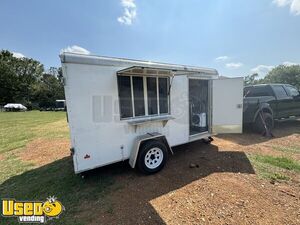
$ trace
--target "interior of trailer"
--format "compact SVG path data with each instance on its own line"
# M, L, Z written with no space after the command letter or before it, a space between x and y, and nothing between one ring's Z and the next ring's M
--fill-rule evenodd
M189 79L189 128L190 136L208 132L208 102L209 98L208 93L208 80L194 79Z

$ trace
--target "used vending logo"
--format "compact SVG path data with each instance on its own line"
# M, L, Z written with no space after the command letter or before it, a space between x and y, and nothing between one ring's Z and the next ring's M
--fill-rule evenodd
M13 199L2 199L2 215L5 217L17 217L20 223L33 223L31 222L40 223L47 223L45 222L54 218L59 218L59 216L65 208L54 196L47 198L46 202L36 201L17 201Z

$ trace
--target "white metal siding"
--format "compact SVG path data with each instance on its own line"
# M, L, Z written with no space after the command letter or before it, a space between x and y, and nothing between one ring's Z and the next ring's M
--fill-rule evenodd
M79 172L123 160L128 159L133 146L134 141L137 136L145 134L149 132L159 132L165 135L171 146L187 143L189 139L188 80L186 76L180 76L174 77L171 90L171 99L170 110L171 114L175 119L169 121L164 128L162 122L154 122L138 125L137 129L133 126L128 124L126 120L120 120L118 97L117 78L116 72L124 67L96 65L88 65L67 63L65 65L66 85L65 89L71 134L72 145L75 149L74 162L75 172ZM91 158L84 159L87 154Z

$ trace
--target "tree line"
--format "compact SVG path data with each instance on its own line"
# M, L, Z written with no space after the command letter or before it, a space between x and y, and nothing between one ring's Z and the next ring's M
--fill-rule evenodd
M279 65L273 69L263 78L259 78L259 74L255 73L251 75L245 76L244 81L245 86L249 85L261 84L276 83L289 84L294 86L300 89L300 65L289 65L291 66L285 65Z
M62 71L61 67L57 68L55 67L45 70L44 66L39 61L29 58L24 57L22 58L15 58L12 53L7 50L2 50L0 53L0 105L4 105L8 103L20 103L24 105L29 109L33 109L53 107L56 99L64 99L65 97L64 92ZM249 85L265 83L284 83L293 85L300 89L300 65L294 65L288 66L284 65L280 65L270 71L264 78L259 78L259 74L254 74L245 76L244 81L245 85Z
M24 105L29 109L33 109L53 107L56 99L64 99L65 97L64 92L62 71L61 67L57 68L55 67L45 70L44 66L39 61L29 58L24 57L22 58L15 58L12 53L6 50L2 50L0 53L0 105L4 105L8 103L20 103Z

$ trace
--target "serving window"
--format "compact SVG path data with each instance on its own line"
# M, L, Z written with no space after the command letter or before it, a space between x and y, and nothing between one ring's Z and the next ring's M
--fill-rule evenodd
M119 102L120 108L120 115L121 119L126 119L140 117L160 115L169 114L170 110L169 81L169 77L146 76L124 75L117 75L118 83Z

